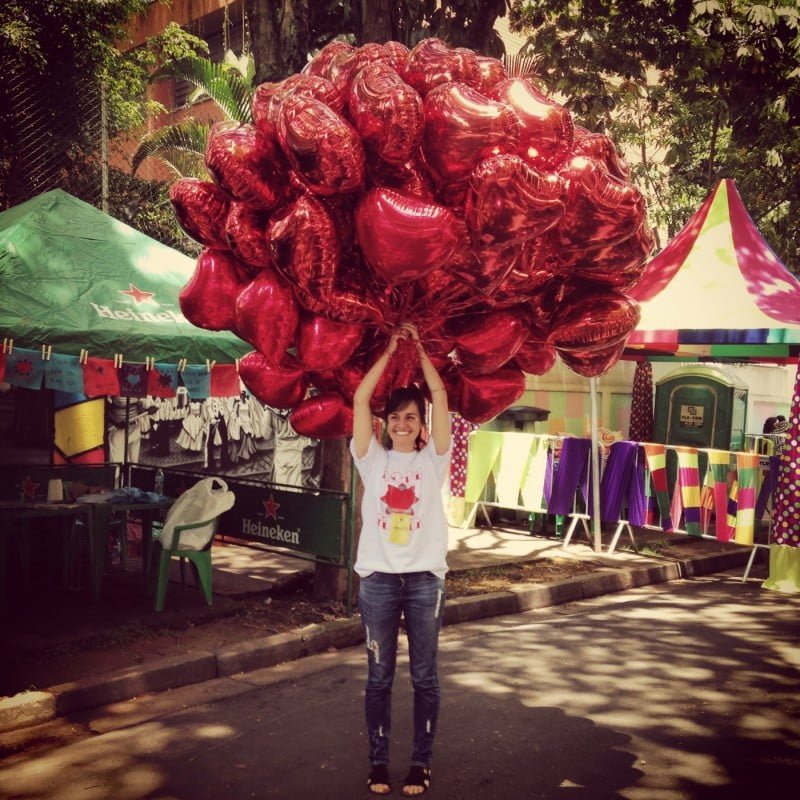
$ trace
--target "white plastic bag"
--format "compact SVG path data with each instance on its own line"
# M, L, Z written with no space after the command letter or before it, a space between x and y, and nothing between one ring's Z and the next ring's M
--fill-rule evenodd
M217 477L203 479L181 494L168 511L159 540L165 549L169 549L172 545L175 527L215 519L233 506L235 501L235 494L228 489L226 482ZM213 522L204 527L181 532L179 550L202 550L212 538L214 530Z

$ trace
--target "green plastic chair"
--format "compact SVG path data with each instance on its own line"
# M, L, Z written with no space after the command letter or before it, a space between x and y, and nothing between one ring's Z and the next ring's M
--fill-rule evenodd
M159 531L154 529L153 538L160 545L159 566L155 598L155 610L159 612L163 611L168 580L171 559L175 557L180 559L181 584L185 589L184 562L186 558L194 564L207 605L212 606L212 573L211 550L219 518L176 526L174 530L171 548L164 548L161 544L159 538ZM207 545L201 550L180 549L181 534L186 531L206 527L212 525L212 534Z

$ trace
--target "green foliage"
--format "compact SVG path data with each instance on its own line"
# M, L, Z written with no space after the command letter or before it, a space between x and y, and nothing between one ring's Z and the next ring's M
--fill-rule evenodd
M666 0L515 0L510 15L512 29L529 34L526 50L537 57L540 77L546 88L566 101L580 123L593 130L607 131L629 155L634 178L649 198L651 218L672 236L713 186L723 177L734 178L749 210L767 240L791 269L800 273L800 180L792 166L798 163L798 124L800 120L800 11L795 0L771 0L767 2Z

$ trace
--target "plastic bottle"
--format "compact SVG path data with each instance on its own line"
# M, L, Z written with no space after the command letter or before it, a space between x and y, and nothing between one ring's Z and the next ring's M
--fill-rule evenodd
M155 493L159 495L163 495L164 485L164 472L160 467L155 474L155 482L154 489Z

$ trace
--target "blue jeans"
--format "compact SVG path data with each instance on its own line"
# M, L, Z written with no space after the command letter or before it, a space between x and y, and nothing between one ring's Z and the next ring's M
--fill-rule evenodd
M366 687L365 706L371 764L388 764L391 721L391 695L395 669L401 614L404 618L409 645L410 672L414 693L414 734L411 764L430 767L439 709L440 697L436 661L439 631L441 627L445 597L444 580L429 572L394 574L375 572L360 581L359 608L365 631L368 660L368 678Z

